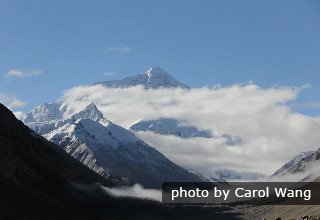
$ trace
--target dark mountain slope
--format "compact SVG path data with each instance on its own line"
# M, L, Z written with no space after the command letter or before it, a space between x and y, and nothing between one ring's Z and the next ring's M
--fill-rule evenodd
M21 122L17 120L9 110L0 104L0 202L2 203L0 211L1 216L9 215L10 216L21 217L26 216L39 217L44 214L57 218L72 216L77 216L81 219L82 218L78 211L65 205L72 198L69 194L74 193L75 189L71 189L71 183L93 184L98 183L108 186L114 185L113 183L98 175L49 142L39 136L35 135L32 131Z

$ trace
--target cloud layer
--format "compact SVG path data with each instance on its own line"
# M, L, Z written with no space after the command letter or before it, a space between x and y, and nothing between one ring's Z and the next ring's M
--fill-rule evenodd
M106 187L102 187L109 195L117 197L131 197L144 199L153 200L161 202L162 200L162 194L161 190L150 189L146 189L140 185L138 184L133 185L135 186L122 186L110 188Z
M1 103L7 107L12 110L14 110L18 108L25 107L23 106L27 105L27 102L21 100L15 96L3 93L0 93L0 103ZM22 119L24 117L24 113L20 111L16 111L14 112L15 116L19 119Z
M14 96L2 93L0 93L0 102L7 106L8 108L13 109L25 106L27 103Z
M66 91L64 95L65 103L69 106L67 116L79 111L93 101L108 119L127 128L138 121L162 118L171 118L184 120L200 129L210 130L215 138L199 138L183 139L172 136L163 136L148 132L137 133L138 136L157 149L173 161L187 168L210 175L214 170L222 168L243 171L252 171L270 174L272 173L296 154L302 151L314 150L320 138L319 130L320 126L320 117L309 117L292 111L287 102L294 100L300 91L296 88L280 88L276 87L264 89L252 84L243 86L237 85L226 87L203 88L186 90L182 89L170 89L146 90L139 86L124 89L118 88L106 88L100 85L88 87L83 85ZM244 141L235 146L229 146L221 136L225 134L238 137Z
M117 73L111 72L105 72L100 75L105 76L112 76L116 74Z
M35 69L27 70L15 69L11 69L7 71L5 75L6 78L22 78L36 76L41 74L42 72L41 70Z
M132 48L126 46L123 46L119 47L111 47L106 50L106 52L110 52L118 54L126 54L132 51Z

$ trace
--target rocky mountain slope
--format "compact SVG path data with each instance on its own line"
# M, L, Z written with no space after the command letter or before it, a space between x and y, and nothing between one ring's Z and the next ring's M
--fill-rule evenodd
M282 175L293 174L304 173L307 175L315 175L315 177L319 177L320 175L319 168L318 170L320 163L320 149L316 150L318 151L312 152L308 152L305 154L309 156L302 157L300 160L295 161L291 166L287 166L285 170L276 175ZM289 164L291 162L290 160Z
M297 155L287 163L277 170L272 176L283 175L284 175L293 171L301 161L308 157L312 154L316 152L313 151L308 151L306 152L302 152Z

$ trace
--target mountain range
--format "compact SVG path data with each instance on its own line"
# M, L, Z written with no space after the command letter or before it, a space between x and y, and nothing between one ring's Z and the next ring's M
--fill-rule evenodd
M207 130L202 130L189 124L185 121L171 118L161 118L153 120L143 120L131 126L128 130L109 121L104 116L98 109L94 103L90 104L83 109L79 109L73 116L66 116L68 105L62 100L55 103L45 103L38 106L33 109L24 116L23 122L33 130L47 139L55 143L75 158L96 172L105 177L112 177L116 183L130 184L139 183L148 187L160 187L163 181L201 181L206 180L217 181L240 180L252 180L257 178L259 174L250 172L240 173L233 170L222 169L212 174L201 174L193 171L189 172L175 164L159 152L134 135L135 132L143 132L148 131L163 135L172 135L183 138L214 138L212 132ZM173 88L190 89L190 87L180 82L160 67L153 67L144 73L118 80L98 82L91 85L102 85L108 87L118 87L123 88L140 85L146 89ZM232 146L243 143L243 140L239 137L234 137L228 134L225 134L220 137L224 139L227 145Z
M259 174L247 172L236 172L232 170L222 169L206 178L195 172L190 172L172 162L159 152L140 139L135 136L135 132L152 132L162 135L172 135L182 138L215 138L211 131L201 130L183 121L167 118L161 118L153 120L142 120L126 129L110 121L97 107L93 102L71 116L66 117L67 107L63 100L54 103L46 103L38 106L24 116L23 121L28 127L16 119L12 113L0 104L0 185L2 189L0 196L0 215L5 219L110 219L155 219L159 218L174 219L178 216L187 219L202 218L235 219L234 215L225 213L225 207L220 207L217 214L217 208L207 207L166 207L156 202L147 201L128 198L115 198L106 194L102 187L113 187L119 185L131 185L139 183L149 188L159 188L164 181L186 181L190 182L207 180L216 181L236 180L240 181L260 178ZM186 85L176 80L162 69L157 67L137 76L129 77L122 80L98 82L94 84L109 87L119 87L123 88L137 85L141 85L146 89L171 88L190 89ZM303 173L318 165L320 160L320 150L313 152L303 152L296 156L277 171L273 176L284 176L290 174ZM234 137L226 134L222 136L230 146L236 145L244 141L239 137Z
M112 187L116 186L113 181L98 174L88 168L53 143L48 141L31 130L20 121L16 119L13 113L0 103L0 208L0 213L1 219L30 219L35 220L39 219L56 220L74 219L83 220L122 219L177 219L177 217L185 219L194 219L199 217L202 219L238 219L237 214L228 213L228 208L222 207L189 207L165 206L158 202L125 197L113 197L107 194L103 187Z

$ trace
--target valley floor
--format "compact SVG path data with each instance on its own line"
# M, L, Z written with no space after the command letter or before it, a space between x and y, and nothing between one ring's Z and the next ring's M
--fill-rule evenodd
M314 206L306 205L280 205L276 206L272 205L266 205L262 206L237 206L233 207L232 212L240 214L242 220L255 220L259 219L272 220L276 220L277 218L281 218L281 220L285 220L300 219L304 216L311 216L311 218L309 217L308 220L313 220L320 219L320 205L312 205Z

